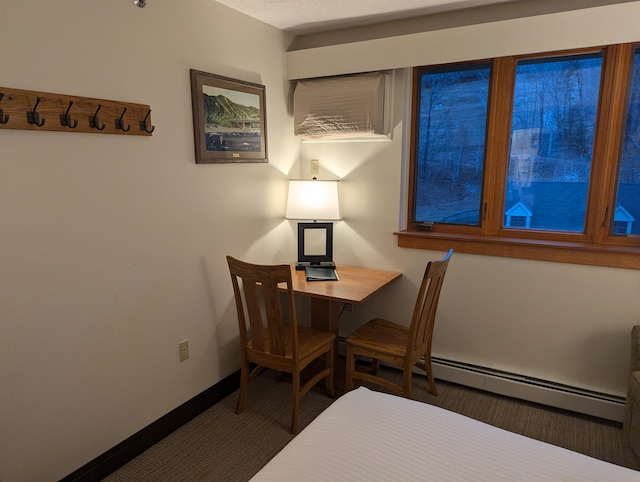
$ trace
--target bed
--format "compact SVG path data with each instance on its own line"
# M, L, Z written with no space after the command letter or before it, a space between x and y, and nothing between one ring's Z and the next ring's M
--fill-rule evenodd
M464 480L483 481L636 481L640 481L640 472L612 464L556 446L525 437L428 404L374 391L361 387L342 396L320 415L254 476L252 482L273 481L423 481L427 480L446 481Z

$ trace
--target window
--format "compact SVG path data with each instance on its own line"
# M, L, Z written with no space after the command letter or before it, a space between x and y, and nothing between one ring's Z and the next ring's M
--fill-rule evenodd
M416 188L415 219L420 222L427 221L478 226L480 222L484 168L484 155L490 75L491 69L490 63L447 69L434 69L425 72L420 76L416 149Z
M633 67L631 71L630 87L628 96L626 122L622 139L623 144L619 170L616 200L616 208L613 234L623 236L640 235L640 222L634 222L635 218L626 208L630 210L634 208L637 216L638 212L637 207L640 203L640 47L636 47L633 56ZM616 229L617 223L624 224L624 229Z
M506 191L505 211L517 203L523 203L533 213L529 229L584 232L589 179L591 170L591 158L601 80L602 53L575 56L525 60L516 61L514 98L512 110L511 134Z
M640 269L640 47L627 44L577 51L501 58L480 62L414 68L414 79L408 229L397 234L399 246L440 250L453 247L462 252Z
M517 227L521 228L530 227L527 223L528 217L522 216L508 216L507 222L505 224L506 227Z

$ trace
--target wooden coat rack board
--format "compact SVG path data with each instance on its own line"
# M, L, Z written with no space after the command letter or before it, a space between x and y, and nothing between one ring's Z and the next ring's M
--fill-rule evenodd
M0 87L0 129L19 129L131 135L151 136L155 126L151 126L151 108L147 105L41 92Z

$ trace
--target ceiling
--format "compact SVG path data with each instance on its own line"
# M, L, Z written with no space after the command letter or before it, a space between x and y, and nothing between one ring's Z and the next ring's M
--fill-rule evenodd
M521 0L216 0L220 3L275 27L281 30L300 35L343 28L348 28L395 20L399 20L419 16L453 11L467 8L514 2Z

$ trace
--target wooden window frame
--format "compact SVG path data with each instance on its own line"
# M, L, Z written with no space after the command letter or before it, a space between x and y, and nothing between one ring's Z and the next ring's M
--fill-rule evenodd
M483 209L481 227L433 223L425 226L414 220L415 189L414 183L416 167L414 138L417 131L418 92L416 88L420 67L414 69L412 105L407 229L396 232L399 247L435 250L454 248L457 252L630 269L640 269L640 236L611 236L610 231L614 218L619 165L633 62L633 55L638 44L629 43L600 47L493 59L490 92L482 205ZM505 190L508 164L511 117L517 60L601 52L603 56L601 95L596 122L584 233L507 229L503 227ZM506 95L499 92L511 92Z

